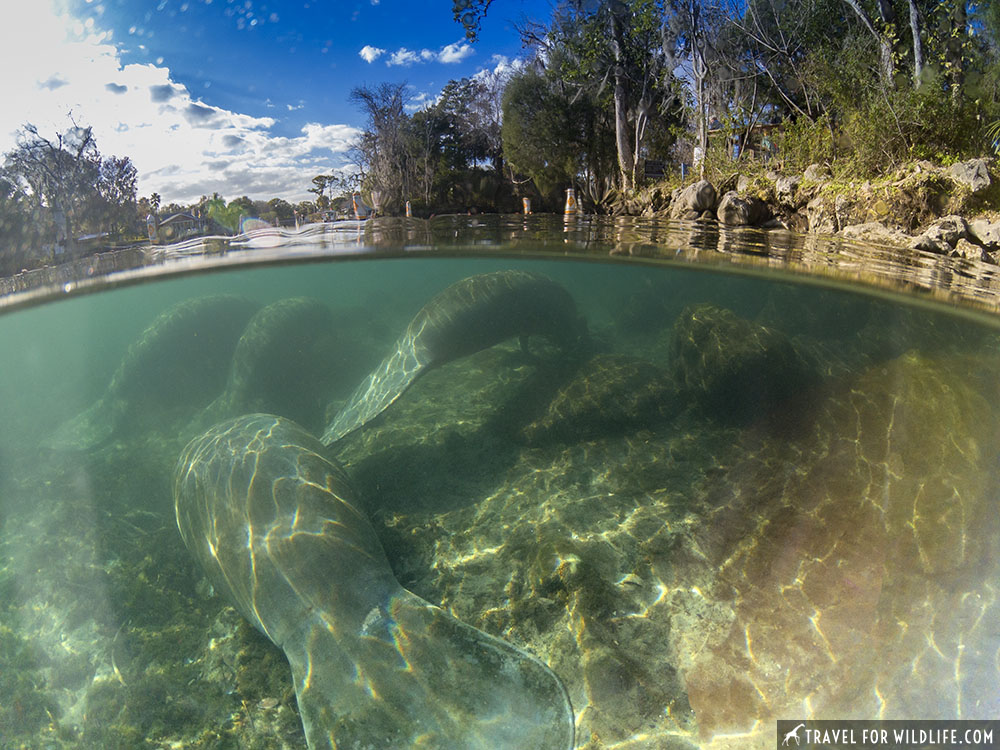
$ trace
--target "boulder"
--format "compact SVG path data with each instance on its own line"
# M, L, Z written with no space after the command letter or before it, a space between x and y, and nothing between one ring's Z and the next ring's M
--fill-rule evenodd
M950 254L960 239L969 239L969 227L962 217L955 215L950 215L938 219L925 229L920 235L913 239L910 246L916 249L934 253Z
M837 217L834 202L829 200L824 195L817 195L806 206L808 229L809 233L828 234L835 234L838 230Z
M837 225L838 229L851 225L860 224L875 218L871 213L871 201L858 193L842 194L836 196L834 204Z
M771 218L770 210L765 202L755 196L741 196L735 191L729 191L722 197L717 210L717 215L720 222L730 226L759 226Z
M714 210L716 202L716 191L713 185L706 180L702 180L686 187L675 195L670 208L670 218L683 218L686 213L693 211L699 214L705 211Z
M989 173L986 159L979 158L954 164L948 169L948 174L955 182L968 186L974 194L991 186L991 179Z
M831 180L831 173L828 166L814 163L809 166L805 171L803 176L806 181L821 183Z
M877 222L869 222L845 226L841 232L846 239L904 247L910 243L911 238L904 233L885 226Z
M725 422L738 422L765 414L776 404L798 393L817 378L812 367L806 363L785 334L739 317L730 310L707 304L686 307L677 320L670 335L669 348L670 369L679 394L696 402L708 413Z
M992 223L986 219L976 219L968 225L971 240L991 250L996 249L1000 246L1000 222L996 223Z
M944 241L923 235L919 235L912 240L909 246L910 248L926 252L944 255L949 254L953 249L951 245Z
M964 238L960 238L954 247L950 254L954 257L959 257L971 260L988 260L989 257L981 246L975 244Z
M784 176L778 178L775 183L775 190L778 202L787 205L794 205L795 196L800 184L802 180L799 176Z

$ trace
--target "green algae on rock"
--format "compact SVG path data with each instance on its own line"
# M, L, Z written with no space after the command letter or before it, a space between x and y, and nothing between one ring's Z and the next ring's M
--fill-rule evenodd
M728 310L708 305L687 308L674 324L669 343L671 369L678 389L684 395L694 399L717 419L738 421L760 415L813 383L817 376L784 334L738 317Z

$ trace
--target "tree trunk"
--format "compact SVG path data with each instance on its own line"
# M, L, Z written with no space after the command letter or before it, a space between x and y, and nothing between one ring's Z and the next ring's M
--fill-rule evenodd
M698 145L701 155L698 165L700 178L704 180L705 160L707 156L707 114L706 110L704 84L707 73L707 66L705 60L700 24L700 7L692 0L689 9L691 25L691 43L692 73L695 83L697 113L696 122L698 134Z
M924 61L923 54L923 48L920 34L919 15L917 6L915 0L908 0L909 6L909 16L912 39L913 39L913 49L914 67L913 76L914 88L919 88L921 81Z
M611 15L613 46L615 60L614 73L614 90L615 124L617 153L623 191L632 190L634 183L634 163L629 141L627 88L627 81L622 59L624 44L624 32L622 15L625 10L624 3L613 2L611 6Z
M961 98L964 81L964 46L967 39L967 13L965 0L956 0L952 15L952 32L946 48L946 60L952 100L957 101Z
M881 77L884 84L891 86L895 70L892 58L892 41L884 34L879 32L865 9L855 0L843 0L853 10L867 30L873 35L880 45Z

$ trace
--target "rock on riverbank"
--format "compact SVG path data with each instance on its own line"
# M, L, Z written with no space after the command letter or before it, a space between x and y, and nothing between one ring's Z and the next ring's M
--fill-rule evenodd
M980 158L943 167L922 160L908 164L879 180L849 181L834 179L825 165L812 165L800 175L771 172L755 175L731 175L714 183L704 180L676 188L671 193L664 184L653 185L619 206L619 212L691 220L713 220L725 225L782 228L818 234L839 234L847 238L996 263L1000 262L1000 166L990 159Z

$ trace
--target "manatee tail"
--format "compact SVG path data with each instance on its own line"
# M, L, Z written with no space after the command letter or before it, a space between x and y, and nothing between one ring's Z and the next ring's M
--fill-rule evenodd
M401 588L382 608L370 611L359 634L344 634L319 614L284 650L292 667L299 708L310 750L342 748L461 748L465 750L572 750L574 743L574 719L568 696L560 680L541 661L505 642L469 626Z
M105 395L81 413L62 423L50 437L44 441L45 447L57 451L88 451L99 447L112 438L118 427L118 423L111 398Z
M322 443L328 446L375 418L396 400L430 364L421 354L423 350L414 346L408 331L397 343L395 351L387 357L382 362L361 384L352 395L345 406L340 410L321 438Z

